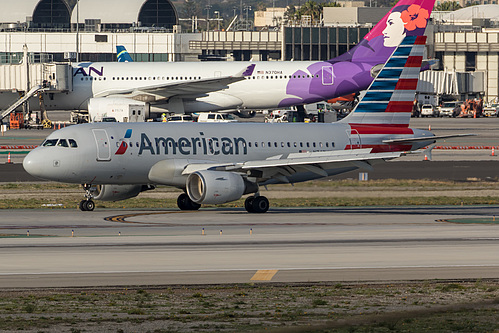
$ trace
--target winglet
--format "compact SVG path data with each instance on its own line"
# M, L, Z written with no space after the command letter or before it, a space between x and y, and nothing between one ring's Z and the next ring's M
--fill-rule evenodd
M256 65L257 64L253 64L249 65L245 70L244 69L240 75L241 76L251 76L253 73L254 69Z

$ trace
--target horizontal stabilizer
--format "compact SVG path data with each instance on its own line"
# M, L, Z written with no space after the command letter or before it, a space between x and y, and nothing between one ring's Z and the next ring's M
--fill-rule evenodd
M445 135L426 137L399 139L384 140L381 142L386 143L408 143L413 142L430 141L434 141L451 138L459 137L476 136L476 134L453 134L451 135Z

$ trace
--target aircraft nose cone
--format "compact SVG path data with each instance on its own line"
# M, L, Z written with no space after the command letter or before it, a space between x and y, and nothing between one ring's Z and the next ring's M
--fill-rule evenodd
M33 150L24 158L23 163L23 167L27 173L28 173L33 176L43 178L43 160L40 155L38 151L34 150Z

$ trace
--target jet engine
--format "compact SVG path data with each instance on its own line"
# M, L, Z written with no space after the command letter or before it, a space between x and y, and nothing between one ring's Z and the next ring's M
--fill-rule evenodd
M92 187L91 190L94 199L104 201L118 201L136 197L139 193L155 188L148 185L98 185Z
M255 193L258 189L257 184L249 182L239 174L230 172L203 170L190 174L186 182L187 193L192 201L199 204L220 204L237 200L247 193Z
M237 116L241 118L251 118L255 117L256 113L256 111L252 111L250 110L248 111L244 110L240 110L236 112L233 113Z

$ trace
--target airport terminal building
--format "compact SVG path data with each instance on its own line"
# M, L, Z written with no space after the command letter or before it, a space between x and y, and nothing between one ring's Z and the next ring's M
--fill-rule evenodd
M2 4L0 15L0 64L20 63L25 44L32 62L107 61L116 61L116 45L124 45L135 61L185 61L218 60L238 61L245 60L327 60L342 54L358 43L369 30L389 9L357 7L325 8L322 21L318 24L313 22L301 22L279 27L260 27L251 31L216 30L199 32L181 31L179 12L170 0L57 0L21 0ZM482 5L465 8L451 13L432 13L433 23L428 25L427 57L440 60L435 69L423 74L419 91L424 94L450 95L459 98L483 96L486 101L499 97L499 5ZM2 86L0 90L9 90Z

